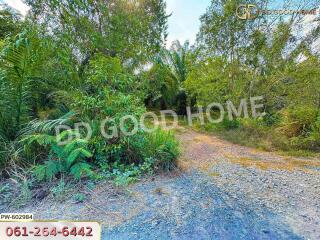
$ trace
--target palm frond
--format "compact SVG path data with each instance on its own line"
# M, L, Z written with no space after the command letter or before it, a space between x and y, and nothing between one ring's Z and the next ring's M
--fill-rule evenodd
M57 126L66 125L71 122L72 118L75 116L75 112L70 112L57 119L51 120L43 120L35 119L29 122L26 127L21 130L19 135L22 136L30 135L36 133L52 133L55 129Z

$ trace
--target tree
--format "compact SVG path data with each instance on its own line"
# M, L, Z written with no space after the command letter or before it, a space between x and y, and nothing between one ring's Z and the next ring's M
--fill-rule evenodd
M273 16L265 15L253 20L241 20L237 18L235 13L238 5L243 3L237 0L225 1L212 1L206 13L201 18L201 25L197 40L197 48L199 53L191 69L185 84L188 94L196 98L198 104L206 106L212 102L218 102L222 103L229 99L235 103L241 99L256 96L263 96L266 115L262 120L267 124L286 134L293 146L316 149L320 141L319 122L319 72L319 58L318 51L315 47L320 36L319 17L311 17L311 24L305 22L306 18L301 14L295 14L287 16L278 15ZM283 9L311 9L317 7L317 1L304 1L300 3L288 0L283 5ZM255 1L250 3L255 4L261 9L272 9L274 2ZM310 31L301 31L306 24L311 25Z
M179 114L185 114L186 110L187 98L183 85L188 76L191 56L192 54L191 50L189 46L189 42L185 42L182 46L179 41L174 41L170 49L163 48L155 59L153 66L146 76L148 82L151 87L151 93L153 101L161 100L161 108L175 107Z
M18 33L21 29L21 23L22 25L21 19L21 15L13 9L6 5L2 4L0 4L0 40L1 40L7 37L12 37Z
M151 56L158 52L166 40L167 18L165 11L166 3L162 0L136 0L132 1L118 0L88 0L66 1L59 1L51 0L47 1L37 0L26 0L27 4L31 7L31 12L32 18L40 24L43 24L51 35L59 41L62 47L70 48L74 57L79 60L79 73L82 74L90 59L97 53L102 53L107 56L115 57L119 57L122 62L133 69L138 66L147 62Z
M274 93L280 97L283 94L278 94L281 88L277 91L270 91L270 88L280 81L274 79L283 74L289 64L296 64L297 57L312 46L312 42L319 38L319 27L315 27L311 33L303 36L297 33L297 28L304 22L301 15L294 15L287 17L263 15L253 20L241 20L237 18L236 13L237 7L243 2L236 0L227 1L222 0L218 1L212 1L210 6L207 11L201 18L201 25L197 40L197 46L199 50L198 62L206 63L210 63L212 59L218 57L222 58L225 63L221 68L224 75L222 82L228 79L228 84L223 84L227 87L224 92L229 92L229 97L242 95L243 98L255 94L261 95ZM310 9L316 6L316 1L311 1L299 4L292 1L286 1L282 8L285 9L289 7L293 9ZM260 9L272 9L273 1L266 2L260 1L249 2L256 5ZM213 79L206 79L209 82Z

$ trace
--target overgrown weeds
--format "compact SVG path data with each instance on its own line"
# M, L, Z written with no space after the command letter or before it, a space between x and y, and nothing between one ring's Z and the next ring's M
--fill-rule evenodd
M296 124L298 124L295 120L292 126L292 131L287 130L290 126L290 125L278 120L272 124L269 123L268 118L254 119L239 119L235 121L224 121L220 124L207 124L203 126L196 125L196 129L209 132L214 132L223 138L231 142L268 151L279 151L289 155L298 156L314 156L319 149L320 145L319 130L317 126L317 122L308 122L310 127L307 127L307 123L301 123L299 130ZM304 134L299 133L295 136L292 135L293 131L304 131ZM283 126L287 129L286 131Z

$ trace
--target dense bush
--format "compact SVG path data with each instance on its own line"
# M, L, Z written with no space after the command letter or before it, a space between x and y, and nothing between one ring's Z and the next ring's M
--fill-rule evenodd
M167 24L166 3L162 0L133 2L116 0L111 2L91 1L60 2L55 0L41 1L25 1L30 7L30 13L23 18L13 10L1 4L0 15L1 28L0 39L0 168L1 176L10 177L16 181L21 190L20 202L30 200L33 196L30 189L39 182L48 181L59 184L51 189L52 194L58 196L69 184L64 182L72 179L79 180L85 178L99 179L109 177L113 178L118 185L127 184L135 180L142 174L161 169L171 169L178 154L178 145L172 134L158 130L154 133L147 133L139 126L135 135L124 135L118 129L121 118L129 115L138 119L146 110L144 102L148 94L139 74L142 68L158 55L165 43ZM119 134L109 138L102 137L100 125L107 118L112 120L106 122L104 128L108 133L117 130ZM86 132L84 128L78 130L74 125L84 121L93 131L91 138L85 138ZM135 127L133 122L129 120L124 123L125 131L130 131ZM62 146L58 139L65 139L70 134L74 136L73 140ZM66 130L56 134L55 128L61 125L67 126L72 130ZM7 191L0 188L0 192Z
M55 120L34 121L25 129L24 138L20 141L27 147L25 151L30 151L30 148L41 150L36 156L40 155L44 158L37 157L38 164L34 169L35 176L40 180L47 180L64 175L72 175L77 179L84 177L99 177L99 175L109 173L114 177L118 183L129 183L140 174L157 169L172 169L175 161L179 154L177 141L171 133L167 133L159 129L154 133L146 133L140 126L135 135L124 135L119 128L121 118L129 115L139 119L145 110L142 100L144 95L136 87L136 77L126 72L122 67L119 59L100 55L91 60L86 73L83 88L75 89L72 94L60 93L66 107L74 112ZM83 122L88 124L92 130L91 139L83 140L86 133L84 129L64 131L58 135L54 135L54 128L62 124L73 128L74 123ZM104 126L105 131L116 132L117 134L108 138L102 135L101 124L105 119L109 119ZM72 141L63 146L59 145L59 140L65 140L70 135L75 136ZM129 133L135 125L132 121L126 121L124 127ZM92 171L97 170L95 175Z
M3 25L5 37L1 35L0 44L1 55L0 60L0 91L1 95L0 106L0 171L7 169L9 174L13 173L21 176L20 169L27 169L25 179L31 178L29 169L39 181L51 180L69 176L78 180L84 177L100 178L110 176L116 179L118 183L127 183L144 173L151 172L162 167L168 169L167 165L173 163L178 156L178 146L171 134L158 130L155 134L158 141L151 142L153 134L144 132L140 125L135 135L124 135L119 129L120 120L127 115L139 119L146 110L144 103L146 96L145 89L135 70L158 53L165 39L166 24L165 3L160 0L140 3L146 8L141 8L122 1L115 1L113 10L104 8L99 13L100 29L96 28L96 12L87 12L90 3L61 6L57 1L35 5L33 1L28 1L32 9L30 16L23 21L9 11L0 13L8 15L8 21L1 18L8 25ZM48 16L48 23L35 21L41 18L41 8L64 9L69 6L70 18L61 20L59 16ZM77 130L74 125L83 121L93 130L92 137L88 139L85 138L86 131L83 127ZM101 132L101 124L106 118L111 120L105 122L104 130L108 133L116 130L119 134L109 138L104 137ZM70 133L75 138L63 146L59 144L59 139L65 139ZM129 132L134 128L134 123L129 120L124 123L124 129ZM65 125L71 129L56 134L55 127ZM126 16L130 16L130 26L122 20ZM79 12L84 13L79 20L82 27L78 29ZM101 17L100 14L105 14L111 22L105 22L107 18ZM24 27L24 32L15 36L20 31L18 27ZM11 23L13 19L18 22L15 26ZM54 24L49 23L53 18Z
M316 123L317 117L317 111L316 109L305 106L297 106L294 108L292 108L284 111L283 114L282 127L280 128L286 136L291 137L304 136L308 136L309 134L312 130L312 126Z
M74 177L74 178L79 180L83 176L92 176L91 166L87 163L87 159L93 157L92 153L88 149L88 142L84 140L77 138L69 142L64 146L59 145L59 141L64 139L67 135L72 134L77 135L76 132L65 131L56 136L53 136L45 134L40 134L32 135L24 139L23 140L27 146L35 142L41 146L48 147L48 158L43 165L39 165L34 167L34 172L38 180L42 181L45 180L52 180L56 175L65 173L67 174L71 173Z
M214 1L200 19L201 24L196 46L197 57L189 72L184 84L189 97L195 98L198 105L206 106L214 102L223 103L229 100L236 103L241 99L257 96L264 96L264 110L266 114L258 125L256 120L236 126L234 138L238 138L237 131L242 131L244 137L251 139L255 138L256 142L262 142L269 138L267 133L274 137L274 145L286 150L298 149L319 150L319 133L317 118L320 112L320 106L319 55L313 50L313 46L319 38L319 29L315 28L303 37L297 35L294 29L301 24L296 21L273 21L267 16L251 21L239 21L233 16L240 1L233 0L229 1ZM233 127L227 120L214 128L229 129ZM309 1L307 6L316 7L316 1ZM263 1L256 1L257 6L263 5Z

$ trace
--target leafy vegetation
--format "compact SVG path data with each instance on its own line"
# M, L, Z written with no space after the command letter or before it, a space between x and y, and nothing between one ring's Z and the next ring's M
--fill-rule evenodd
M29 15L22 19L14 10L4 5L1 11L0 62L1 93L0 108L0 170L24 186L25 194L20 197L22 203L31 197L27 190L31 188L23 183L61 180L59 184L51 189L53 195L60 195L70 177L76 180L88 179L99 180L103 178L113 178L118 185L125 185L137 179L140 175L162 169L169 169L168 164L173 164L179 153L177 143L172 135L159 130L154 134L146 132L139 126L135 135L124 135L119 129L123 117L130 115L139 119L146 110L144 103L146 92L141 76L137 72L151 59L157 56L165 42L168 17L165 13L165 4L163 0L137 1L131 2L119 0L108 2L90 1L59 2L55 1L25 1L31 8ZM134 129L134 122L129 120L124 122L122 130L130 132ZM91 138L86 138L86 125L92 130ZM102 134L118 133L108 139ZM60 132L56 132L58 126L68 127ZM88 124L79 128L74 127L80 123ZM21 176L20 169L27 169ZM77 201L82 201L80 194Z
M207 107L214 102L221 104L231 100L236 105L243 99L263 95L265 116L255 119L236 117L232 120L225 119L220 123L203 126L206 131L216 131L230 140L243 144L262 147L269 150L302 151L306 150L316 152L320 151L320 58L316 46L320 36L319 17L312 18L310 31L299 31L305 24L304 17L298 15L279 17L265 15L250 21L243 21L237 18L235 12L241 0L223 0L213 1L201 18L201 24L195 45L175 41L170 48L166 49L167 23L166 4L164 0L137 0L133 1L117 0L105 1L91 0L59 1L25 0L30 8L29 14L23 18L15 11L7 6L1 5L0 17L0 170L4 177L12 179L21 190L15 204L20 205L34 197L31 190L44 182L54 182L50 189L51 194L62 199L69 182L94 181L112 179L117 186L126 185L138 180L143 174L150 174L162 170L172 170L179 155L179 145L173 134L159 129L151 133L136 125L132 118L140 119L148 108L174 110L181 115L186 115L186 105L194 109L199 106ZM317 6L315 1L308 1L302 6L292 3L291 7L310 9ZM0 188L5 202L12 196L6 185ZM251 1L262 8L270 6L264 1ZM79 202L84 201L85 196L80 194L74 198ZM64 126L64 131L56 132L58 126ZM70 136L72 140L60 144ZM122 134L129 131L135 134Z
M45 180L50 180L58 174L66 173L70 172L76 179L80 179L84 175L89 176L92 174L90 165L86 163L86 159L90 158L94 155L88 150L88 142L84 140L76 138L65 145L61 146L59 144L60 139L63 139L66 134L71 134L67 131L65 131L56 136L52 136L45 134L32 135L23 140L27 141L26 146L33 144L35 141L38 145L46 147L49 146L50 148L49 150L48 161L46 161L44 165L36 166L34 172L38 180L42 181Z
M296 29L305 25L303 15L285 16L262 16L252 21L240 21L234 13L240 1L235 0L231 1L213 1L207 11L201 18L201 25L197 43L198 54L195 63L192 67L185 83L185 87L190 97L195 97L198 105L207 106L212 102L223 103L230 99L235 105L239 103L240 99L248 99L254 96L264 96L264 110L266 114L262 119L251 121L241 119L237 127L248 133L243 136L241 143L255 136L255 143L265 141L267 135L278 136L272 141L274 146L283 150L303 149L315 151L319 151L319 137L318 120L320 115L319 88L319 55L318 50L314 50L314 46L319 39L319 18L315 17L311 22L314 26L310 32L302 34L297 33ZM307 9L317 7L315 0L301 5L291 2L290 8L299 9ZM230 125L224 121L219 127L230 129ZM262 2L256 1L258 8L265 8ZM267 7L272 9L272 1ZM235 140L238 133L233 133Z

